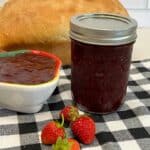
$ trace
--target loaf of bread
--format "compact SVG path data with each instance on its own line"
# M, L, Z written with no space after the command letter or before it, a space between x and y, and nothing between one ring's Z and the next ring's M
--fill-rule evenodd
M84 13L101 12L118 14L122 15L127 16L128 14L125 8L121 4L118 0L9 0L0 10L0 49L8 50L21 49L27 48L34 49L44 50L55 54L61 58L64 64L70 64L70 49L69 28L69 24L71 16Z

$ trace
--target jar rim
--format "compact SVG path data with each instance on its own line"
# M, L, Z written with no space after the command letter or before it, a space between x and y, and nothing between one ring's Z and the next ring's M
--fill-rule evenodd
M70 36L71 38L84 43L99 45L120 45L130 43L135 41L137 37L136 31L137 27L137 21L132 18L114 14L104 13L89 13L87 14L83 14L75 16L72 17L70 23Z

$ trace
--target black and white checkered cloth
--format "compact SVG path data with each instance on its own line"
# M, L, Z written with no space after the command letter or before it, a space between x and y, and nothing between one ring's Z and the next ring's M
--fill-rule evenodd
M143 61L133 62L131 66L130 76L128 86L126 98L125 102L120 108L117 112L111 114L105 115L94 115L92 116L95 121L96 125L96 137L94 143L90 145L85 145L81 144L81 148L84 150L150 150L150 60L145 60ZM41 143L40 135L42 127L49 121L55 119L59 119L59 112L64 106L72 103L72 99L71 95L70 86L71 71L69 66L65 66L61 71L61 75L60 80L58 86L52 96L47 102L39 113L31 114L26 114L18 113L1 108L0 109L0 149L3 150L50 150L52 146L46 146ZM66 128L67 132L70 137L72 136L70 128Z

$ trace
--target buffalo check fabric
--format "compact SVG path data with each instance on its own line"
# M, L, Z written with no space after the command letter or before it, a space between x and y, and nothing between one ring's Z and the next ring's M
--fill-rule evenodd
M85 145L81 144L81 149L86 150L150 150L150 60L145 60L141 61L132 62L131 66L126 98L124 104L115 112L111 114L103 115L91 115L96 124L96 134L94 142L90 145ZM27 114L19 113L2 108L0 108L0 149L3 150L50 150L52 146L48 146L41 144L40 136L42 127L49 121L59 119L59 113L62 108L67 105L73 102L71 94L70 86L71 72L70 66L64 66L61 70L61 74L59 82L57 87L52 96L47 101L44 105L42 109L39 113L31 114ZM72 137L71 129L66 126L67 136ZM10 100L11 103L11 97Z

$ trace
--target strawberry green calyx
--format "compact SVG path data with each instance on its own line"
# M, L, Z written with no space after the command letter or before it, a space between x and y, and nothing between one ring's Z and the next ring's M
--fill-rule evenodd
M71 105L70 115L70 119L71 121L75 121L79 116L79 113L76 107L72 106Z
M76 107L72 105L67 105L69 106L66 106L61 110L60 115L60 117L63 113L64 119L65 121L69 123L76 120L76 118L80 117L79 116L79 113L77 107Z
M70 150L72 146L72 143L68 142L69 141L65 138L66 139L62 139L61 137L59 137L56 142L57 143L52 146L52 150Z

